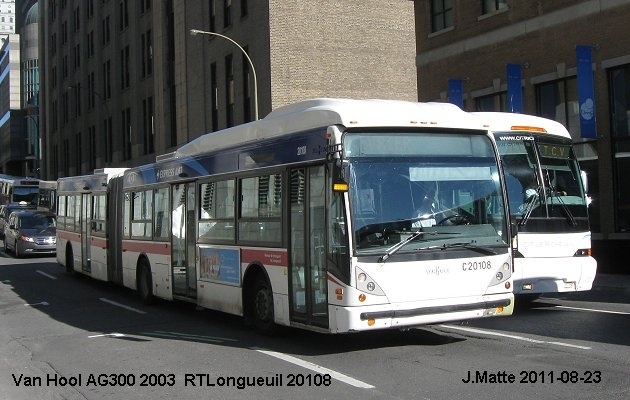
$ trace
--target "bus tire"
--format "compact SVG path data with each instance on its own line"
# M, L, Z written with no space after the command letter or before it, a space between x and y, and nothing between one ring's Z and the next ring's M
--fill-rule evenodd
M138 268L137 285L138 291L141 301L145 304L152 304L155 299L152 289L152 279L150 266L147 260L143 258L139 262Z
M256 328L260 333L267 335L274 335L277 331L277 326L274 321L274 309L273 294L270 285L265 277L261 275L257 279L254 288L252 302L253 321Z
M74 275L74 262L72 246L68 243L66 250L66 257L65 261L66 273L69 275Z

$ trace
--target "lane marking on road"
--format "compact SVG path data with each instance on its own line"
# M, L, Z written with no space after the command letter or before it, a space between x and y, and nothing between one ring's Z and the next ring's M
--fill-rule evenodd
M106 303L125 309L134 312L141 314L146 314L146 312L129 306L127 306L105 298L100 298L99 300Z
M565 306L556 305L555 308L567 309L572 310L581 311L585 311L603 313L613 314L624 315L630 315L630 312L615 311L598 309L584 308L577 307Z
M35 271L40 274L53 280L55 280L58 278L54 276L40 270Z
M320 374L327 374L337 380L355 387L367 389L372 389L374 386L364 382L338 372L304 360L282 353L256 348L250 348L253 350L305 368Z
M585 350L591 350L592 348L587 346L583 346L571 344L570 343L546 341L521 336L492 331L466 327L449 325L439 325L439 326L447 329L451 329L465 331L471 333L475 333L485 335L502 337L534 343L539 344L551 344L560 346L567 347L575 348Z
M126 335L119 333L108 333L106 334L101 334L88 336L88 338L92 338L107 337L123 337Z
M41 305L43 306L47 306L51 304L47 303L49 302L43 301L38 303L24 304L26 306L30 306L32 307Z

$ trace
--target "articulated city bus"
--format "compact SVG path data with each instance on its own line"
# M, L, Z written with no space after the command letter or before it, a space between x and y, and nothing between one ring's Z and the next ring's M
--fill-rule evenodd
M120 272L120 250L118 236L121 218L119 206L117 209L115 198L120 195L120 190L116 191L115 181L119 182L118 187L122 187L122 174L125 168L105 168L88 175L60 178L57 182L57 260L69 273L80 272L95 279L123 284Z
M103 223L109 242L120 243L120 260L113 260L111 276L120 278L123 285L137 291L145 302L156 298L185 300L209 309L239 315L265 333L280 325L332 333L408 327L432 323L511 314L513 309L511 236L506 194L500 175L499 156L492 135L479 119L450 104L371 100L315 99L281 107L261 120L204 135L150 164L124 170L121 193L110 183L105 193L107 207L122 210L119 228L107 213ZM76 185L77 194L65 193L59 180L59 213L75 204L73 233L93 235L94 214L82 214L76 196L95 202L87 186ZM75 271L85 272L85 251L79 253L73 243L92 239L58 240L58 262Z
M518 224L518 251L514 260L514 294L529 294L534 298L544 293L569 292L591 290L598 264L591 254L591 237L588 218L587 201L582 174L572 147L571 136L564 126L556 121L534 116L509 113L475 113L489 123L495 137L503 163L508 194L511 218Z

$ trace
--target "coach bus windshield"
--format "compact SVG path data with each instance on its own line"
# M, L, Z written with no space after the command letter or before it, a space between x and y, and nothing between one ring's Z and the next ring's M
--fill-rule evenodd
M490 139L480 134L467 134L451 132L347 132L344 138L344 157L349 160L349 187L352 225L356 254L378 254L412 236L412 240L397 252L402 253L458 247L478 247L504 249L508 243L505 211L497 164Z
M543 135L528 134L496 133L498 147L503 161L511 215L519 225L519 231L528 232L581 231L588 230L587 205L579 168L570 139L556 138Z

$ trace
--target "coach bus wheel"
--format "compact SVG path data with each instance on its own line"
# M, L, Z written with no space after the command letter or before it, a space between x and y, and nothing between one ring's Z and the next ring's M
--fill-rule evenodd
M138 280L138 291L142 302L146 304L150 304L154 301L154 297L152 291L152 280L150 267L145 259L141 260L139 265Z
M264 334L270 335L276 333L277 327L274 322L274 312L273 295L269 284L265 278L259 277L256 283L253 298L253 306L254 322L257 330Z

